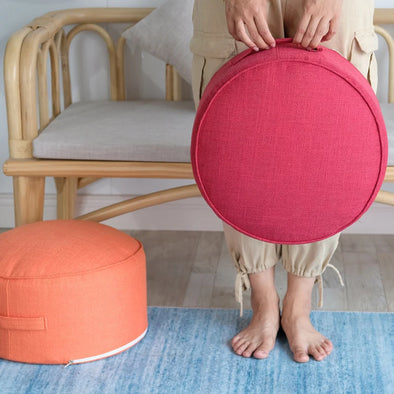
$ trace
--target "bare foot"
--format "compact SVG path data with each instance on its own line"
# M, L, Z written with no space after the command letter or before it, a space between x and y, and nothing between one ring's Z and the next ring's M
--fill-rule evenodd
M313 278L297 278L300 285L303 280L305 286L303 290L297 294L297 290L303 289L297 285L294 288L289 282L287 293L283 301L283 306L281 322L282 327L285 333L294 356L294 360L301 363L309 362L309 354L316 360L320 361L327 357L333 350L333 345L331 341L325 337L314 328L310 320L309 314L311 309L310 305L311 287L313 287ZM309 284L304 281L312 280Z
M333 346L330 340L325 337L312 326L309 316L291 316L291 314L283 312L281 323L284 331L289 342L289 345L294 355L294 360L301 363L309 361L309 355L313 356L314 360L320 361L327 357L332 352Z
M273 280L271 284L271 279L267 282L263 283L266 278L258 276L264 274L271 275L265 271L264 273L252 274L250 276L252 291L251 301L253 312L253 317L248 327L235 336L232 340L232 346L235 353L241 356L248 358L252 356L259 359L263 359L267 358L270 352L274 347L280 323L279 304L279 297L275 289Z

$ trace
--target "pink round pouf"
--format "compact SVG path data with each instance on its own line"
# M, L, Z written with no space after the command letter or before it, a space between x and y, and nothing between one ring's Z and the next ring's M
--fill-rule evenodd
M204 198L219 217L237 230L257 239L274 243L293 244L309 243L327 238L343 230L362 216L373 202L383 181L387 162L387 136L384 122L376 96L364 76L348 61L336 52L326 48L310 51L297 47L286 39L277 41L277 48L258 52L246 50L225 64L213 77L204 92L197 113L193 131L191 153L194 176Z

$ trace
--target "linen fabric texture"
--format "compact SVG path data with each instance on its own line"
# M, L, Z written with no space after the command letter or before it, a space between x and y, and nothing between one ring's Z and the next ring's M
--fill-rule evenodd
M141 243L128 235L105 225L86 221L70 220L55 220L24 225L0 235L0 357L14 361L45 364L63 364L90 361L90 358L98 359L125 350L140 340L145 334L148 326L147 315L145 254Z
M183 101L177 102L161 100L142 100L140 101L98 101L74 103L67 108L42 131L37 138L33 140L33 157L42 158L87 160L105 160L186 162L190 162L190 143L195 111L193 101Z
M169 64L173 65L184 80L191 84L192 55L189 49L189 44L193 34L192 16L193 0L168 0L163 5L157 8L150 14L124 32L122 36L129 40L130 46L136 46Z
M314 242L333 236L357 220L372 204L382 184L387 163L387 137L383 117L374 92L362 74L349 62L336 52L326 48L310 51L296 47L288 40L277 40L276 49L256 52L246 50L223 66L210 81L201 99L194 126L191 151L194 174L203 196L218 216L237 230L260 240L282 244L298 244Z

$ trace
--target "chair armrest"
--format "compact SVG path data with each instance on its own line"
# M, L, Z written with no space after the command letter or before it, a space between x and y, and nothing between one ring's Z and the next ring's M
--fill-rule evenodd
M67 25L93 23L135 23L142 19L155 9L153 8L78 8L76 9L72 9L53 11L35 19L28 25L35 29L43 27L47 30L49 35L52 36L60 29Z

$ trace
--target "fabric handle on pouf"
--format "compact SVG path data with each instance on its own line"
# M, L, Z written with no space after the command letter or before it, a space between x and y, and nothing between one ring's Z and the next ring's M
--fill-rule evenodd
M0 329L13 330L22 330L37 331L46 329L45 318L43 317L12 317L0 316Z
M323 50L321 46L316 47L318 48L313 49L305 48L298 44L293 44L293 39L291 38L286 38L282 39L277 39L276 41L276 45L283 46L291 46L297 49L304 50L310 52L320 52ZM234 65L246 57L256 53L256 51L250 48L248 49L243 51L237 55L232 58L229 62L229 64Z

